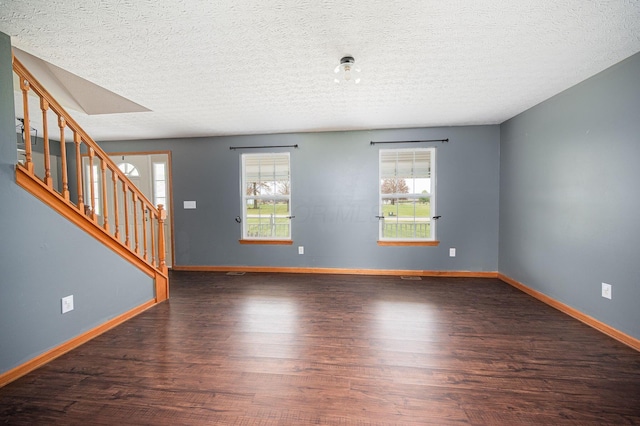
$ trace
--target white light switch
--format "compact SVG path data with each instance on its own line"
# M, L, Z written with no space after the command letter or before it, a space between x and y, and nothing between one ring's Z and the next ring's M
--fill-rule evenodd
M606 283L602 283L602 297L609 299L612 299L612 287L611 285Z
M456 255L456 248L450 248L449 251L449 256L451 257L455 257Z
M196 201L183 201L184 209L196 209Z
M61 299L62 305L62 314L66 313L73 310L74 308L73 295L71 295Z

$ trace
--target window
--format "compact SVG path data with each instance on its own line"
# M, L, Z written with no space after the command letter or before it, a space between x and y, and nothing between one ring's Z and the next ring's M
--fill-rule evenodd
M165 208L167 207L166 198L166 170L165 163L153 163L153 192L154 204L156 207L161 203Z
M379 241L384 242L402 241L409 242L435 242L435 222L433 218L435 214L435 148L423 148L419 149L386 149L380 150L379 179L379 191L380 195L379 208L380 223L379 232Z
M83 177L84 187L83 189L84 193L84 205L91 208L91 191L93 188L93 201L94 213L99 216L101 213L101 205L102 201L101 192L101 171L97 164L90 166L88 157L83 158L85 173Z
M128 177L131 178L135 178L140 176L139 172L138 171L135 166L129 163L119 163L118 166L121 171Z
M268 154L242 154L242 208L243 214L242 227L244 240L291 240L291 197L290 158L289 153L272 153Z

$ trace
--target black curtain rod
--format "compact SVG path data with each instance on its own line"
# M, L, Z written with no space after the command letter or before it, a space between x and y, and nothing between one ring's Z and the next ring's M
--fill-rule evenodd
M446 138L448 139L440 139L422 140L400 141L372 141L371 140L370 145L383 144L392 144L407 143L411 143L432 142L439 142L448 143L450 139Z
M255 149L276 148L298 148L298 144L294 144L296 145L281 145L261 146L232 146L231 145L230 150L246 149Z

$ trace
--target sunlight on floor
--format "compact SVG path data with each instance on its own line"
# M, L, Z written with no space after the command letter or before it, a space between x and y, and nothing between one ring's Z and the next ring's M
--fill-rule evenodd
M411 352L418 351L425 347L425 342L431 341L437 329L437 318L434 311L434 307L426 303L389 301L377 301L374 306L374 321L371 338L380 339L380 344L386 349L399 350L398 345L393 341L404 340L404 349ZM412 343L407 346L407 342Z

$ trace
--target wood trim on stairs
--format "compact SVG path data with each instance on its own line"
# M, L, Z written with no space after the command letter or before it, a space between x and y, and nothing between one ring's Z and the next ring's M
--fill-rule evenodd
M94 328L71 339L54 348L47 351L24 363L4 373L0 374L0 387L12 382L45 364L87 342L92 339L117 326L152 307L157 303L155 299L146 302Z
M147 263L146 263L142 257L113 239L106 231L89 220L88 218L78 211L77 207L70 202L66 200L59 194L50 191L42 181L32 178L26 171L19 167L16 167L16 183L20 186L52 208L84 231L98 240L125 259L139 267L145 273L150 277L155 278L157 271Z
M635 338L612 327L561 302L556 300L513 279L499 272L498 278L504 282L514 287L552 307L574 318L603 333L640 352L640 340Z

